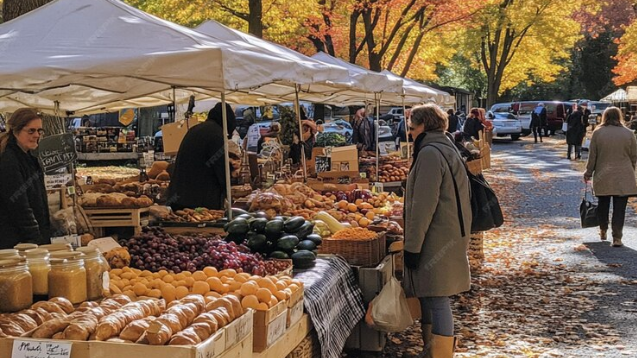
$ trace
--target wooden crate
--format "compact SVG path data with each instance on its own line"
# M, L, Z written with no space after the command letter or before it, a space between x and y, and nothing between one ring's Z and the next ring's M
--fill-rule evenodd
M491 167L491 148L489 145L485 144L481 149L481 162L482 168L483 170L492 168Z
M319 343L318 337L315 331L312 331L299 344L286 358L320 358L321 356L320 341Z
M477 159L475 160L468 161L466 162L469 172L470 172L475 175L482 173L482 161L481 159Z
M116 209L100 208L96 209L92 208L85 208L85 211L94 228L101 229L97 231L103 231L103 228L114 227L133 227L135 235L141 234L141 227L148 225L150 217L149 208L127 209Z
M484 242L483 244L484 236L484 232L475 232L470 235L470 241L468 253L468 256L471 268L475 270L481 267L484 261Z

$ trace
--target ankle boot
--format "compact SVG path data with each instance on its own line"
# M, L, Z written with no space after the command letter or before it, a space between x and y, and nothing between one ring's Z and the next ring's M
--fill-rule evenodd
M454 356L455 346L455 337L443 336L432 334L431 349L431 358L451 358Z
M622 239L621 237L613 237L612 247L621 247L623 246Z
M607 239L607 230L604 230L600 229L600 238L602 241L606 241Z
M431 354L432 332L432 325L430 324L421 324L423 343L423 353L422 357L425 358L432 358Z

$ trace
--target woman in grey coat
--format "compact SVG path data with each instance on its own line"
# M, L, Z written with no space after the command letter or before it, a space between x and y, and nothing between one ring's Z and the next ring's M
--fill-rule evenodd
M436 105L428 104L412 108L409 130L415 140L412 166L408 177L405 201L405 273L403 283L407 295L420 298L422 313L422 327L426 356L437 358L452 357L454 344L453 319L449 296L470 290L470 272L467 254L471 223L471 211L469 191L469 183L464 164L454 145L445 134L447 126L447 115ZM457 186L457 193L454 185L454 178Z
M635 178L635 169L637 161L637 141L633 132L624 126L622 120L622 111L616 107L609 107L603 112L601 124L593 133L590 145L587 166L583 181L588 182L592 177L594 194L598 197L598 206L597 213L600 225L600 240L606 240L608 226L610 202L612 197L613 207L612 224L611 222L613 241L612 246L617 247L623 246L622 241L622 234L628 197L637 195L637 184Z

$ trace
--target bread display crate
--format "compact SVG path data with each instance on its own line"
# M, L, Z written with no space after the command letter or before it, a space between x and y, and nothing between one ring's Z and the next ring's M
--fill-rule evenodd
M41 342L56 345L70 344L70 358L108 358L119 357L123 358L134 357L171 358L251 358L253 341L252 328L254 316L253 311L249 310L245 314L217 332L205 341L195 346L158 346L129 343L122 343L91 341L38 340L29 338L0 338L0 357L13 357L14 343L20 344L24 342L35 345Z
M313 329L313 327L309 315L304 314L299 321L286 330L283 336L278 339L265 350L261 352L254 352L252 358L282 358L287 356L295 350L295 349Z
M135 235L141 234L141 227L148 225L150 219L149 208L125 209L103 208L85 208L84 210L93 227L102 231L104 228L113 227L133 227Z
M328 238L324 239L319 249L319 254L336 254L342 256L350 265L367 266L375 266L386 256L386 236L385 232L380 232L373 240L358 240L336 239Z
M321 356L320 343L317 336L316 332L312 331L299 344L286 358L320 358Z
M277 304L266 311L256 311L254 318L253 331L254 338L253 341L253 352L261 352L265 350L270 346L286 332L286 326L288 311L287 302L282 301Z

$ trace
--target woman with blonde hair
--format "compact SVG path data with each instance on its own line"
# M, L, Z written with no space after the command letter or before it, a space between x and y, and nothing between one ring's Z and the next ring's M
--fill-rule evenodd
M455 146L445 133L448 126L447 115L435 104L427 104L412 108L408 129L414 140L413 160L407 181L405 200L405 271L403 283L407 296L419 298L422 314L421 322L425 356L437 358L453 357L454 345L454 325L449 296L470 290L470 274L467 253L471 224L471 207L469 193L469 181L463 161Z
M637 195L637 183L635 177L635 171L637 160L637 141L633 132L624 126L622 119L622 111L616 107L609 107L603 113L601 123L593 133L590 144L588 161L584 178L586 184L592 177L594 194L598 197L598 206L597 213L600 225L600 240L606 240L608 227L610 202L612 198L613 211L611 224L613 241L612 247L622 247L622 234L628 197Z
M50 229L49 212L43 172L38 160L32 153L38 146L40 140L44 133L42 119L36 111L28 108L23 108L14 112L7 122L7 132L0 134L0 249L11 248L21 242L30 242L38 244L48 243L50 238Z

